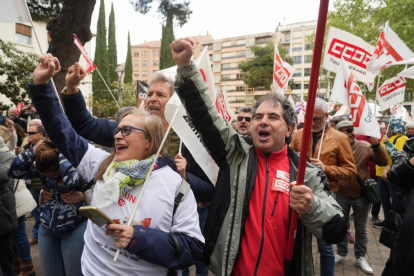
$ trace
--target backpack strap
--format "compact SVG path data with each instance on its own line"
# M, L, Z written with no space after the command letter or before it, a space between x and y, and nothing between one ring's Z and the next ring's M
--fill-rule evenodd
M392 144L395 145L398 139L404 135L402 133L401 135L397 136L394 140Z
M184 179L183 180L181 184L177 190L175 194L174 204L173 215L174 216L179 205L185 198L188 192L191 188L189 183Z

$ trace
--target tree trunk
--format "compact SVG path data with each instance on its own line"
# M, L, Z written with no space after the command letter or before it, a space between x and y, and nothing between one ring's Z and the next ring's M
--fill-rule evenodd
M59 59L62 68L60 72L53 77L56 87L59 93L65 86L65 78L68 68L76 62L79 61L80 53L73 41L74 41L73 34L76 34L83 45L87 42L91 40L92 36L90 28L92 14L96 1L97 0L86 0L80 1L64 0L60 16L57 18L50 20L47 25L47 29L51 38L51 42L49 47L48 52Z

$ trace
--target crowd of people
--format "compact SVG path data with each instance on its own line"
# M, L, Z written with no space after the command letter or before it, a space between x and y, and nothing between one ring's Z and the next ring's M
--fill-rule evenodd
M32 103L18 112L10 107L7 118L0 113L0 209L0 275L35 275L29 247L37 242L44 275L189 275L189 267L196 264L196 275L207 276L210 270L216 275L313 275L312 240L316 238L320 255L320 275L334 275L335 264L348 262L348 243L353 242L357 266L366 274L373 274L373 270L365 258L367 252L369 212L374 226L382 229L380 242L392 249L382 275L412 275L414 258L414 206L412 173L414 169L414 124L393 118L381 125L381 138L355 135L351 117L330 118L326 101L317 98L315 102L304 185L296 185L303 131L292 104L282 95L273 93L262 97L251 107L242 108L234 121L228 122L219 115L201 74L191 60L193 53L193 40L183 39L171 43L173 57L178 67L175 82L160 72L155 73L149 87L144 111L131 107L121 109L112 117L106 119L93 117L88 110L78 85L87 72L77 63L69 68L66 78L66 89L62 94L64 114L50 80L61 69L58 59L49 54L42 56L28 88ZM168 124L164 114L165 106L174 93L178 94L205 147L219 168L217 182L213 184L198 164L204 160L196 160L184 144L180 148L180 138ZM101 226L86 218L79 209L85 206L96 206L114 222ZM300 214L292 260L288 260L288 242L292 211ZM364 191L364 182L378 184L380 202L371 202ZM35 221L31 238L26 235L25 222L31 215ZM350 234L349 217L354 217L355 237ZM378 220L381 205L384 211L385 221ZM338 244L335 255L333 244ZM166 143L162 143L166 130Z

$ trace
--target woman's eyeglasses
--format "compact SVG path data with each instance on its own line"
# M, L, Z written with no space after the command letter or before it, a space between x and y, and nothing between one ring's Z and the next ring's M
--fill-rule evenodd
M247 117L239 116L237 117L237 121L241 122L243 119L247 122L250 122L252 118L251 117Z
M120 130L123 137L130 135L132 129L144 132L145 134L146 132L146 131L142 129L130 126L121 126L123 127L118 127L114 129L113 133L114 137Z

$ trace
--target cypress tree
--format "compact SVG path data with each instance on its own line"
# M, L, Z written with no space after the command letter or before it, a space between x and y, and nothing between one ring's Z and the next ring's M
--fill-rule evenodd
M97 24L96 45L95 54L95 58L94 62L105 80L108 81L108 54L106 37L106 33L105 12L104 0L100 0L100 6L99 15ZM111 97L104 83L98 73L96 69L93 73L93 96L94 100L103 99L110 99Z
M124 83L132 83L133 81L132 59L131 49L130 34L128 30L128 44L127 55L125 65L125 70L124 75L125 73L124 79Z
M175 65L172 55L171 50L171 44L175 39L175 37L173 27L173 14L167 16L166 25L162 27L162 36L160 54L160 69L164 69Z
M109 75L109 83L114 83L112 82L118 81L118 76L114 69L116 69L118 64L117 59L117 52L116 37L115 16L113 4L113 2L111 6L111 11L109 16L108 37L108 47Z

